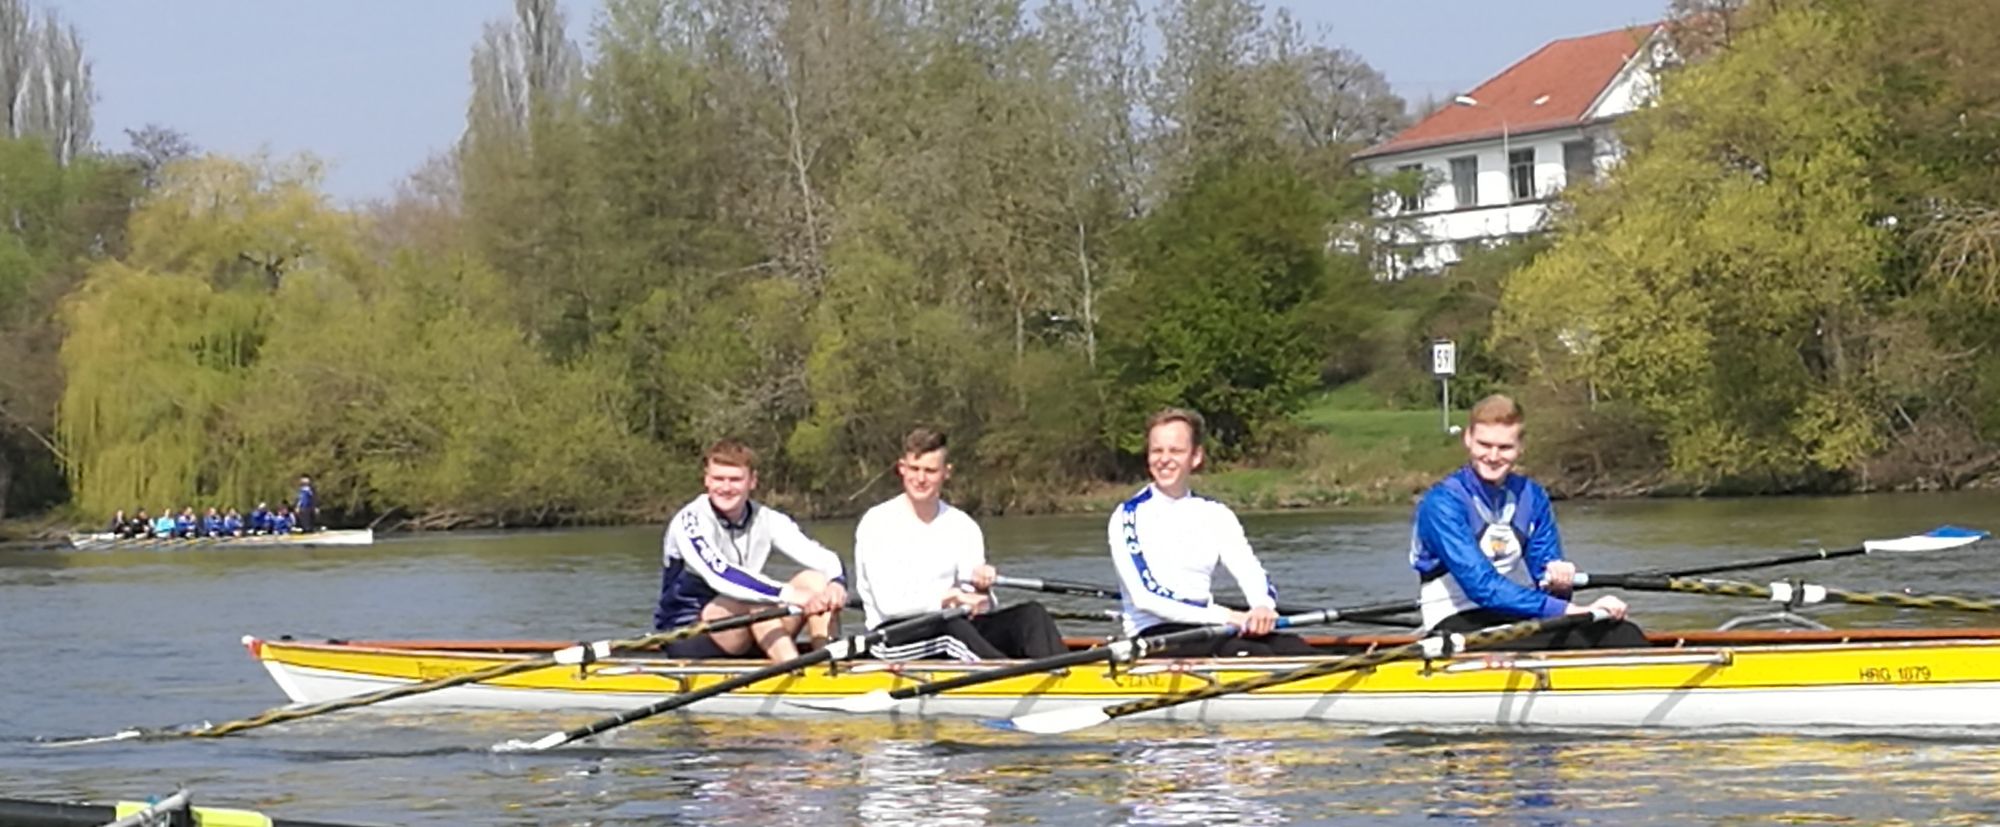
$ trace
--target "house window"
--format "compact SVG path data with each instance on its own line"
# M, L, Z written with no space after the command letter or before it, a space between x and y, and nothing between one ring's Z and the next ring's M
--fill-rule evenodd
M1469 208L1478 205L1478 193L1477 182L1478 166L1476 156L1465 156L1450 159L1450 175L1456 202L1455 206L1459 208Z
M1409 213L1420 211L1422 207L1422 197L1425 186L1422 173L1424 167L1420 164L1408 164L1397 167L1398 172L1405 180L1406 189L1400 192L1400 206L1402 212Z
M1596 169L1594 161L1595 151L1594 141L1587 139L1563 143L1563 159L1567 185L1574 185L1594 180L1596 176Z
M1516 201L1530 200L1536 197L1534 183L1535 149L1531 148L1511 151L1508 155L1510 184L1512 198Z

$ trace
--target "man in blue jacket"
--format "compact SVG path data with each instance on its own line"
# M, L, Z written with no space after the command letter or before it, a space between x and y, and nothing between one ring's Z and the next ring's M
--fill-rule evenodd
M1459 633L1529 620L1606 608L1615 619L1532 636L1507 644L1510 649L1557 649L1607 647L1642 647L1648 645L1640 628L1625 619L1626 605L1618 596L1604 595L1589 605L1569 601L1576 565L1565 560L1553 510L1545 490L1531 479L1512 472L1522 450L1523 415L1518 405L1509 397L1494 394L1474 405L1463 438L1470 462L1430 488L1416 510L1410 561L1420 580L1419 595L1424 630Z
M318 526L316 502L316 494L309 476L302 475L299 479L299 485L294 512L297 527L300 531L309 532L317 530Z

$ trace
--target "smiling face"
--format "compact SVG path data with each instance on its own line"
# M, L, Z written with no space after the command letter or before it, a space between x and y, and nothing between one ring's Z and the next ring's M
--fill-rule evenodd
M1185 421L1172 420L1156 424L1147 433L1147 466L1155 485L1162 493L1176 497L1186 494L1189 476L1201 465L1204 458L1203 450L1194 443L1192 427Z
M1462 436L1476 474L1486 483L1497 484L1503 482L1521 455L1522 424L1474 423Z
M897 462L897 471L903 485L904 492L914 505L921 507L928 506L936 502L944 482L950 478L951 469L947 461L946 451L941 449L919 454L906 454Z
M747 467L720 463L710 460L705 464L704 484L711 506L733 520L741 520L748 496L754 491L757 481L755 472Z

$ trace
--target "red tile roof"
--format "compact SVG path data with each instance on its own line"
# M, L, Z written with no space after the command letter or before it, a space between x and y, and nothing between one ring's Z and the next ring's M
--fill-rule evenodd
M1553 41L1466 94L1478 103L1470 106L1451 102L1387 141L1356 154L1357 158L1500 136L1504 130L1516 134L1581 124L1592 105L1659 25L1653 24Z

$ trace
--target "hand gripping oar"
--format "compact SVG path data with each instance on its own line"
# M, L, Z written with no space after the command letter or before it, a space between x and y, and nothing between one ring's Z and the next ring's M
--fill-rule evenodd
M843 660L863 654L886 640L902 638L945 620L967 614L965 607L956 607L886 625L868 633L835 640L824 648L703 687L666 698L658 702L564 731L558 731L531 742L516 739L493 745L494 752L543 751L670 711L820 663Z
M1001 576L994 579L995 586L1047 593L1115 600L1121 599L1121 592L1115 589L1084 583L1068 581ZM1416 611L1418 607L1415 601L1405 603L1387 604L1370 607L1368 613L1354 612L1340 619L1354 622L1381 622L1384 616ZM1308 614L1315 610L1300 607L1279 606L1274 610L1282 616ZM1244 611L1249 608L1242 603L1216 602L1236 611ZM1407 626L1412 624L1392 622L1395 626Z
M1792 606L1822 603L1839 603L1979 613L2000 613L2000 602L1952 595L1914 595L1891 592L1859 592L1800 582L1774 582L1764 585L1728 580L1679 578L1656 575L1605 575L1588 578L1592 584L1635 590L1760 598ZM1586 576L1580 573L1579 580Z
M747 614L688 625L635 638L581 643L546 655L509 662L430 681L397 686L313 704L277 707L247 718L188 729L130 729L108 736L48 742L44 746L71 746L139 738L218 737L275 724L368 705L557 666L590 664L617 651L645 650L710 633L729 630L799 613L798 606L782 605Z
M1227 695L1237 694L1418 657L1439 658L1461 651L1513 641L1542 632L1568 628L1610 618L1608 610L1593 609L1587 613L1570 614L1548 619L1527 621L1485 629L1470 634L1427 637L1411 643L1317 663L1289 671L1260 675L1230 683L1209 685L1191 691L1102 707L1075 707L1031 714L993 723L1001 728L1044 734L1063 733L1146 712Z
M1118 639L1096 647L1072 651L1035 660L971 672L951 678L890 690L878 690L862 695L831 699L791 700L792 705L819 710L864 713L886 711L904 700L934 695L952 690L1099 661L1126 662L1145 657L1149 653L1176 646L1235 637L1240 631L1236 626L1223 624L1158 635ZM1374 605L1342 609L1329 609L1279 617L1278 629L1336 622L1348 613L1369 613L1394 606Z

